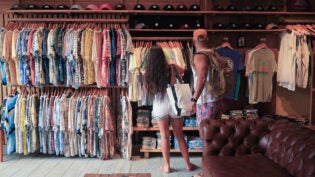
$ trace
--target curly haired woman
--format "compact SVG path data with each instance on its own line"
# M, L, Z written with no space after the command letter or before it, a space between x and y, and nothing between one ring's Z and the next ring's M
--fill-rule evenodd
M164 164L160 167L163 172L167 173L171 172L170 163L170 151L169 134L170 136L169 126L170 120L172 125L174 134L177 139L181 153L184 159L186 166L186 170L190 171L195 169L197 167L190 162L188 152L187 145L184 139L183 128L183 122L181 117L176 115L174 111L172 110L169 99L166 93L166 89L169 84L175 84L175 72L171 71L175 68L170 66L174 65L180 73L184 71L174 63L176 62L171 62L171 64L168 64L165 56L161 47L157 46L153 46L150 50L147 57L145 74L144 75L144 81L145 89L148 95L154 97L153 101L152 118L158 119L158 125L161 135L162 153L164 161Z

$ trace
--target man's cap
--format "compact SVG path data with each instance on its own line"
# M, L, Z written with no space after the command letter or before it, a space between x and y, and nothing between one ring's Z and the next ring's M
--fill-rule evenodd
M100 10L113 10L112 5L108 3L103 3L105 4L101 4L99 7Z
M70 9L73 10L83 10L85 9L81 6L77 4L75 4L71 6Z
M87 5L85 9L88 10L100 10L99 7L94 4L90 4L88 5Z
M208 35L207 36L207 31L204 29L197 29L193 31L193 40L195 41L202 42L206 40Z
M152 4L149 8L149 10L160 10L160 9L159 5L155 4Z

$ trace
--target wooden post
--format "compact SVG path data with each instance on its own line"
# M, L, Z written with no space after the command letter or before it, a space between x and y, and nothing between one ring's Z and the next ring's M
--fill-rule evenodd
M0 130L0 162L3 162L3 146L4 142L3 144L4 135L3 137L3 132L4 131Z

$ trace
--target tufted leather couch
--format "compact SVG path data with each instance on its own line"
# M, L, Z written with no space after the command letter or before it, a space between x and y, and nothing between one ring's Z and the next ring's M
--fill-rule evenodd
M309 129L287 120L261 119L255 120L203 120L200 125L199 133L203 142L202 165L202 170L205 177L289 177L293 176L300 177L315 177L315 131Z

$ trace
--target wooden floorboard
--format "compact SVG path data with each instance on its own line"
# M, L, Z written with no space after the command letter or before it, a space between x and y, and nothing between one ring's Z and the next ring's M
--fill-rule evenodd
M13 154L15 155L5 155L4 158L5 162L0 163L0 177L84 177L84 174L89 173L100 173L104 174L123 173L150 173L152 177L190 177L200 172L201 170L201 157L196 156L191 158L191 162L200 167L192 172L187 172L182 156L171 156L170 160L173 171L168 174L162 173L159 167L163 164L163 158L159 155L151 156L150 158L146 159L139 156L135 156L130 160L118 158L107 160L100 160L96 158L78 158L80 157L69 158L51 155L32 155L28 156Z

